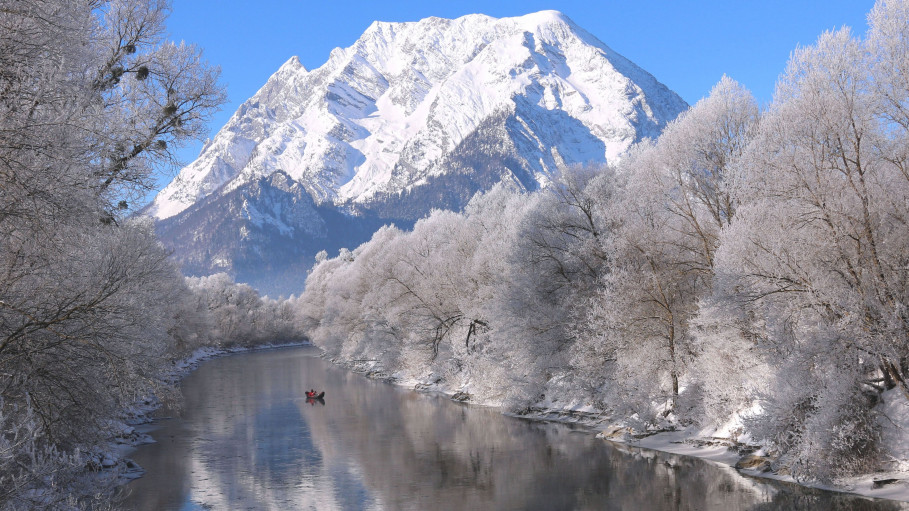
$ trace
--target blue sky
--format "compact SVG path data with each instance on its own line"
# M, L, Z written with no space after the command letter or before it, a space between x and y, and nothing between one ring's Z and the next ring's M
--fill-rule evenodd
M692 104L707 94L724 73L750 89L762 104L770 101L777 76L784 68L791 51L799 45L812 45L823 31L849 25L857 35L866 31L866 15L873 5L872 0L586 0L458 1L439 2L413 1L205 0L173 0L173 11L168 23L171 38L201 45L208 60L222 68L222 81L227 87L229 101L213 119L209 134L213 136L242 102L254 94L274 71L294 54L309 70L321 66L333 48L350 46L373 20L392 21L414 21L430 16L450 18L479 12L496 17L515 16L546 9L561 11L613 49L642 67ZM201 142L181 150L180 157L187 164L201 150Z

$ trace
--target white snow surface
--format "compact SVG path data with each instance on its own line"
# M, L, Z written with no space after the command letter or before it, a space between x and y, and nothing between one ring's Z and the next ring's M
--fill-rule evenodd
M408 23L374 22L351 47L333 49L327 62L313 71L306 70L295 56L286 62L251 99L247 100L193 161L154 199L148 213L160 220L176 215L209 194L225 193L280 169L304 185L317 202L363 203L378 195L406 191L445 169L434 165L488 119L504 113L515 115L524 127L547 123L548 132L567 134L560 140L537 143L538 154L521 154L528 162L541 162L534 178L543 185L554 170L549 163L554 159L571 163L615 160L637 139L657 136L666 123L687 107L682 98L557 11L544 11L519 17L498 19L477 14L451 20L433 17ZM593 135L586 141L575 136L578 122ZM566 114L542 117L546 111Z

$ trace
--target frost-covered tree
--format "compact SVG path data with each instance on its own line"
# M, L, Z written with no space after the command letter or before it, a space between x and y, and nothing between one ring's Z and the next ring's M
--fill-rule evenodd
M170 5L161 1L37 1L0 1L0 374L4 442L12 442L12 449L2 451L0 505L11 507L51 507L72 488L66 485L74 453L109 435L105 426L119 407L159 384L160 367L169 349L185 286L147 221L124 219L130 201L144 193L157 169L171 162L172 148L202 131L203 121L224 96L215 83L217 72L203 63L197 48L165 42L163 23ZM29 442L17 444L15 432L27 426L33 436ZM31 467L56 467L55 472L41 473Z
M906 312L909 229L906 223L908 194L905 109L909 79L905 72L909 11L906 2L879 2L869 16L870 28L866 41L854 38L848 29L823 34L815 45L794 52L757 137L745 156L734 194L742 203L735 220L724 234L717 264L723 295L737 297L741 325L776 370L757 430L773 440L781 452L780 462L803 476L828 478L844 472L871 467L875 460L878 433L873 406L881 389L896 386L906 391L906 374L909 363L909 317Z
M515 360L523 350L533 346L518 342L501 342L491 334L495 326L505 329L499 315L499 291L507 280L506 271L509 264L505 254L513 242L526 200L501 186L472 199L464 214L436 211L416 224L412 232L405 233L393 227L381 228L371 240L353 251L343 251L334 259L323 258L314 268L307 280L306 289L298 303L307 335L330 355L344 361L378 363L386 370L423 377L431 374L439 381L455 377L468 379L474 363L480 364L485 372L481 382L485 389L498 392L512 388L503 381L503 366L517 367ZM489 360L501 361L502 366L492 367Z
M470 390L504 405L520 404L526 400L527 387L532 379L528 377L529 362L538 357L536 339L521 335L526 325L527 314L515 315L515 306L508 299L514 291L518 262L508 257L524 232L524 220L536 203L528 194L514 192L502 184L481 195L475 196L465 210L465 226L463 236L477 238L472 256L462 267L464 290L460 293L461 307L467 320L461 324L458 340L463 339L463 356L472 386Z
M389 324L401 331L408 331L406 339L412 349L426 353L426 365L431 365L437 361L441 350L448 351L455 346L453 336L458 326L465 318L460 306L460 293L463 289L461 265L472 257L474 240L461 234L463 223L456 213L445 211L434 211L429 217L417 223L411 233L394 245L380 275L385 290L390 301L386 307L389 314Z
M403 233L392 225L378 230L371 240L352 252L343 248L336 258L323 258L312 270L307 279L307 285L297 304L303 328L309 338L325 350L328 355L339 360L372 361L381 360L389 368L397 368L401 354L400 346L401 338L393 325L389 323L385 309L391 298L382 291L381 286L386 282L380 277L385 273L386 255L394 252L392 247ZM366 294L373 295L367 300Z
M654 145L627 160L628 179L612 211L623 220L603 243L611 262L609 270L600 279L598 293L589 299L587 322L580 325L582 342L579 351L581 360L589 358L588 369L600 373L608 382L604 389L616 406L627 407L643 416L652 416L657 410L650 411L653 402L661 411L669 400L670 410L678 395L680 377L687 348L686 320L692 313L698 274L686 265L688 259L677 234L683 231L682 218L671 213L666 192L672 189L663 185L664 169L659 163L660 153ZM599 371L591 362L604 364Z
M613 401L648 417L659 411L667 412L676 406L683 374L694 355L690 322L698 310L698 300L709 293L712 285L714 259L720 232L731 220L737 208L727 183L729 169L752 138L758 121L758 107L749 93L731 79L724 77L708 96L668 126L661 137L651 145L643 144L626 157L616 172L623 178L614 199L605 204L614 227L599 241L610 262L609 271L603 272L597 293L589 302L586 321L579 324L581 340L574 362L590 373L593 383L606 384L606 392L615 394Z
M296 325L296 319L290 300L276 300L260 297L257 291L247 284L235 283L231 277L223 272L205 277L191 277L186 279L189 292L185 302L180 309L180 319L196 323L189 329L195 340L185 343L184 351L205 345L220 347L249 346L270 342L284 342L295 341L301 338Z
M525 211L508 253L509 261L500 295L498 310L504 324L501 334L514 343L519 342L524 388L522 399L526 401L538 398L540 390L551 377L565 371L576 336L571 327L582 314L580 310L585 299L595 292L597 279L606 266L607 260L600 239L610 228L610 219L604 216L601 205L610 201L612 192L611 172L607 169L591 166L563 168L550 186L530 196Z

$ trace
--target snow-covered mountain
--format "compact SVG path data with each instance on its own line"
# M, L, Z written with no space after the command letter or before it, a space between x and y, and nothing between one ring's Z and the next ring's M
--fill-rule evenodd
M475 192L503 180L522 190L544 186L560 165L614 160L638 139L657 136L665 124L688 106L678 95L558 12L546 11L519 17L498 19L475 14L452 20L436 18L407 23L374 22L351 47L333 50L326 64L307 71L296 57L290 58L205 146L200 155L157 195L145 211L159 220L163 239L173 241L177 258L197 260L190 272L222 270L244 273L235 263L246 256L213 246L201 247L199 234L216 226L181 220L185 216L218 218L221 228L239 229L223 236L260 242L229 244L259 253L264 262L273 248L260 243L297 243L299 237L328 240L332 233L319 231L321 217L314 208L334 208L369 224L384 220L413 221L434 208L461 208ZM273 194L261 194L262 188L298 190L275 203ZM311 260L316 243L307 243L296 255ZM274 174L280 171L281 186L274 187ZM287 218L287 209L306 211ZM204 260L202 252L221 255Z

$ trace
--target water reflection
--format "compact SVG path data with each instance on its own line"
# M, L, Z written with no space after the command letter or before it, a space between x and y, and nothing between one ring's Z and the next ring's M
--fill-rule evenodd
M232 509L665 509L669 510L848 509L900 509L898 503L865 499L743 477L731 469L685 457L608 444L587 433L560 425L528 422L504 417L494 410L464 406L436 396L424 395L366 379L326 364L308 347L230 356L205 363L183 383L185 402L179 418L163 421L153 434L159 443L140 448L132 457L149 472L129 485L132 495L124 505L139 510ZM304 391L314 387L327 389L324 404L306 399Z

